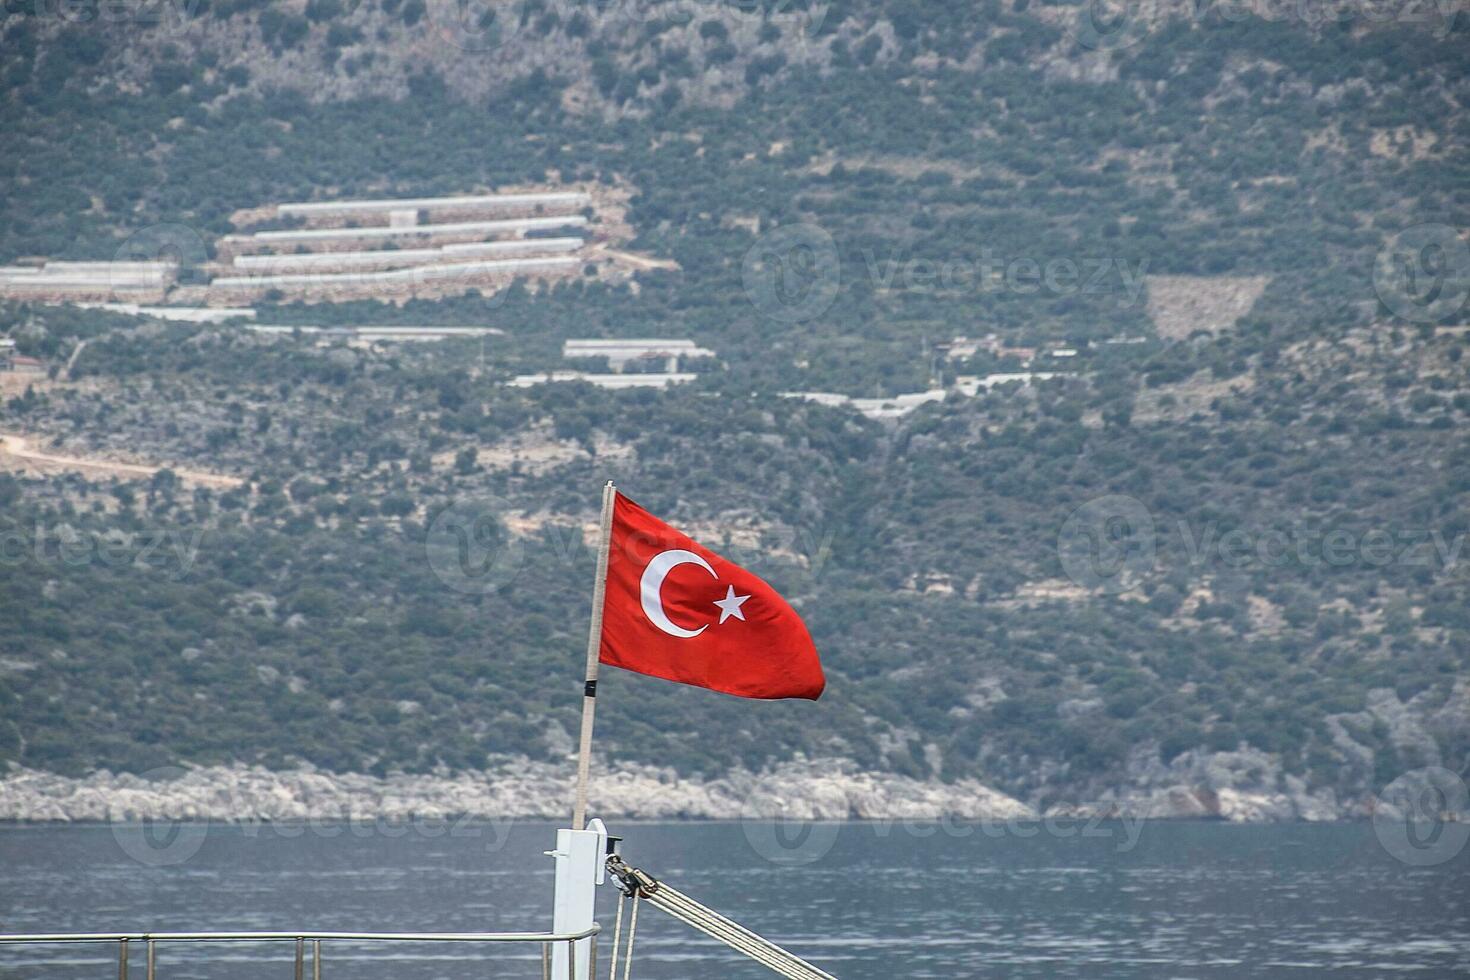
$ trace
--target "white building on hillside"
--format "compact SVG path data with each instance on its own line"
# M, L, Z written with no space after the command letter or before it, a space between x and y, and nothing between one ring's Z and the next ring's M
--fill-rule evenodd
M605 358L613 371L622 373L629 363L663 360L667 374L678 373L680 359L714 357L715 351L697 346L693 341L685 339L574 339L565 341L563 348L563 359Z

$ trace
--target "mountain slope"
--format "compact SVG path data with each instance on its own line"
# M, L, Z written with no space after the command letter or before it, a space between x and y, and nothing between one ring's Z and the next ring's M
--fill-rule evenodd
M644 505L750 563L801 604L834 680L818 706L752 705L628 676L609 678L601 742L613 758L710 775L777 764L801 754L924 779L974 778L1029 802L1092 802L1156 779L1199 780L1214 758L1245 788L1291 779L1356 800L1416 766L1470 766L1464 540L1470 476L1462 278L1440 276L1441 304L1415 307L1401 280L1374 275L1402 228L1464 228L1467 67L1462 25L1327 25L1185 16L1140 23L1124 45L1087 48L1072 7L986 5L967 18L940 4L846 4L746 16L725 6L521 12L511 45L444 46L446 20L404 4L198 7L181 27L66 22L12 13L4 20L0 256L110 257L131 240L208 243L236 210L282 200L437 193L576 179L628 185L636 248L678 263L619 287L585 282L403 305L263 306L261 323L491 323L506 332L491 340L372 350L57 308L7 306L0 321L29 353L58 362L87 340L68 380L7 388L0 426L62 452L164 462L246 480L240 492L23 474L3 481L0 758L61 772L234 762L358 771L477 769L504 754L561 760L576 722L576 674L591 568L582 539L602 479L613 477ZM556 367L567 337L685 336L719 352L696 385L661 392L501 386L513 374ZM935 344L992 333L1007 347L1075 350L1060 379L942 399L892 421L779 397L790 390L884 397L1020 367L1018 356L985 350L945 359ZM791 235L834 251L830 303L794 316L758 256ZM446 558L445 511L479 518L479 555L510 556L479 577Z

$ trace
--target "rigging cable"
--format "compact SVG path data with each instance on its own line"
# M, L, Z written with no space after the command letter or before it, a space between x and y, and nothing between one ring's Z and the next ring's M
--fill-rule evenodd
M606 868L621 882L623 894L633 898L633 922L636 928L637 905L640 898L708 936L731 947L789 980L835 980L837 979L797 956L636 868L629 866L617 854L608 858ZM632 934L630 930L624 980L628 980L627 969L631 966Z
M624 905L627 897L625 892L620 890L619 892L610 960L610 967L609 980L617 980L618 955L623 923Z

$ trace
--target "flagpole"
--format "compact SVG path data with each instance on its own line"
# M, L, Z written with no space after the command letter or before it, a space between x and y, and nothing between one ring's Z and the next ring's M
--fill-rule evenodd
M607 572L611 540L611 529L616 488L609 480L603 489L599 542L587 652L583 707L580 735L577 775L572 830L579 831L584 829L587 809L591 746L596 704L596 697Z

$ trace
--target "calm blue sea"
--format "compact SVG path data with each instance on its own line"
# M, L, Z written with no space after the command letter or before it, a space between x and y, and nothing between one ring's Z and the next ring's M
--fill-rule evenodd
M1153 822L1136 825L819 825L795 834L744 824L620 824L626 858L754 929L792 947L843 980L910 978L1462 977L1470 975L1470 854L1461 848L1422 868L1392 856L1371 825L1269 826ZM551 823L177 827L165 832L105 826L0 827L0 931L282 930L433 931L544 929L549 925ZM539 976L539 957L490 955L464 946L372 949L340 943L325 950L323 980L449 980ZM647 908L641 922L633 977L738 980L769 975ZM164 947L159 952L158 979L287 980L293 975L291 947ZM0 949L0 979L111 978L117 975L113 948L75 947L59 951ZM134 955L132 978L142 978L142 956Z

